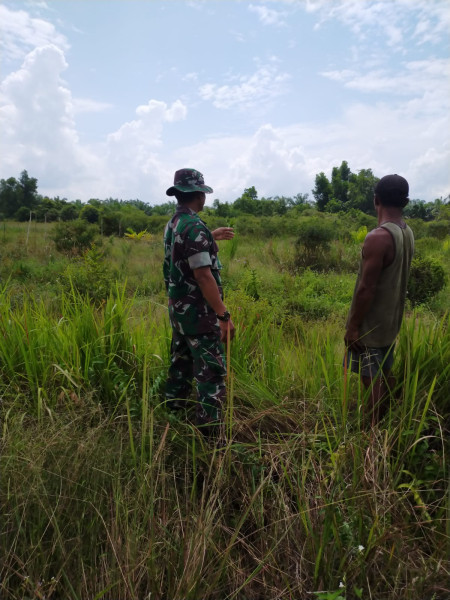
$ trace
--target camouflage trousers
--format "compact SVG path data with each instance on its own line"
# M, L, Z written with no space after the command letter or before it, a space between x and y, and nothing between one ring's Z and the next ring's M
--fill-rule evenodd
M197 425L205 425L221 420L221 408L224 402L226 394L225 382L226 370L223 346L217 333L210 333L193 336L183 335L172 329L171 356L171 363L169 369L165 395L169 409L185 408L187 403L182 401L188 399L192 390L192 380L195 379L197 391L197 402L195 408Z

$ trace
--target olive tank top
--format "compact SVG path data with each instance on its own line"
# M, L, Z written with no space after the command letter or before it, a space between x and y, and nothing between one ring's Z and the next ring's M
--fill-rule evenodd
M395 247L394 259L391 264L382 270L376 289L375 296L369 311L363 320L359 328L361 341L366 347L386 347L391 345L397 336L401 325L404 309L409 274L411 262L414 251L414 238L413 233L409 226L403 228L396 224L387 222L379 226L389 231L392 236ZM355 289L355 293L360 281L363 257L360 263ZM351 305L355 302L355 294Z

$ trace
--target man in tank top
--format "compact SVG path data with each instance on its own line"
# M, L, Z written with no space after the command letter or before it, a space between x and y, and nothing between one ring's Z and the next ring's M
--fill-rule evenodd
M387 392L395 387L395 379L391 374L394 344L400 328L404 309L410 266L414 250L414 239L412 231L402 218L403 209L409 201L409 184L403 177L393 174L381 178L375 188L374 203L378 219L378 227L369 233L365 240L352 302L348 317L344 339L347 348L346 360L352 371L360 373L362 382L366 388L370 389L369 412L371 416L372 424L378 421L386 411Z

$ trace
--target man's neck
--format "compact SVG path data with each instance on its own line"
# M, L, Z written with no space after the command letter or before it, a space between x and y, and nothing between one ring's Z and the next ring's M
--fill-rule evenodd
M378 221L378 225L380 225L387 222L391 222L397 224L403 224L403 213L402 209L394 207L379 205L377 212Z
M196 202L192 202L188 203L179 203L178 206L184 208L189 209L196 213L200 212L201 208L198 207Z

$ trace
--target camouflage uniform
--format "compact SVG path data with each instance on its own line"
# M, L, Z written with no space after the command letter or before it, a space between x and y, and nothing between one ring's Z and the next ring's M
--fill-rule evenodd
M166 387L166 397L170 408L175 409L184 405L182 400L188 398L191 392L193 377L197 386L196 418L198 426L217 421L220 417L220 409L225 397L225 380L226 371L223 347L220 341L220 330L216 315L204 298L192 270L200 267L209 266L222 296L220 273L221 266L218 257L218 247L206 225L194 211L187 207L178 204L174 217L168 222L164 234L165 257L163 269L166 288L169 299L169 317L172 328L171 359Z

